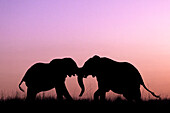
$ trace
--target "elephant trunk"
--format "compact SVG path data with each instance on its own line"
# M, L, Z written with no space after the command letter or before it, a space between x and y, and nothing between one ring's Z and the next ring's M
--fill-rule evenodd
M80 76L78 76L78 81L79 85L81 88L81 92L79 96L81 97L83 94L85 90L85 88L83 82L83 76L78 75Z

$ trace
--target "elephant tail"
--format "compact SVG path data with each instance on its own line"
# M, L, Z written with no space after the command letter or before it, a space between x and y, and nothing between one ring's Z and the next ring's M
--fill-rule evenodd
M148 89L145 85L143 81L142 81L141 85L149 92L155 97L161 99L160 96L157 95L153 92Z
M25 91L21 88L21 84L22 84L24 80L23 81L23 78L19 84L19 89L23 92Z

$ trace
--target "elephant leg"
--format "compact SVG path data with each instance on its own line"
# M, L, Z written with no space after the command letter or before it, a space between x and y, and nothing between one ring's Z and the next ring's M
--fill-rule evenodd
M137 102L141 102L141 95L140 88L138 89L136 89L134 93L134 100Z
M101 100L105 100L105 93L107 92L102 91L104 90L98 89L94 94L94 100L99 100L99 96Z
M133 98L130 96L128 95L130 94L123 94L123 95L128 101L132 102Z
M27 88L27 94L26 101L31 101L35 100L37 92L33 89L31 88Z
M94 94L94 100L99 100L99 88Z
M102 91L100 94L100 99L101 101L105 101L106 92Z
M66 99L71 100L73 100L66 87L64 83L63 88L63 95L64 95Z
M124 91L123 96L130 102L132 102L133 98L133 93L131 89L128 89Z
M60 100L64 100L63 99L62 91L57 88L55 88L57 96L57 100L62 101Z
M133 101L134 100L136 102L140 102L141 100L141 94L140 89L131 89L133 90L128 90L128 92L124 93L123 96L129 101Z

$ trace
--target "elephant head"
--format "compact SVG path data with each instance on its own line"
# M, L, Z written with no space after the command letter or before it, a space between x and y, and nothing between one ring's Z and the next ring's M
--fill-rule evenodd
M84 63L83 67L79 68L78 73L77 71L78 78L78 82L81 88L81 92L79 96L82 96L84 92L84 89L83 78L87 78L88 75L92 75L92 77L95 77L98 72L99 67L100 65L99 66L100 61L100 57L96 55L95 56L89 59Z
M70 78L73 74L74 77L78 70L78 67L75 61L71 58L64 58L62 59L54 59L48 64L50 64L52 69L53 69L54 73L57 71L55 71L57 67L59 70L60 68L59 73L65 74L63 75L68 75Z
M79 85L80 86L82 90L80 96L83 94L85 87L84 89L83 78L82 74L78 74L81 72L81 69L79 69L76 63L73 59L69 58L64 58L62 62L61 63L60 61L61 65L60 64L60 69L65 69L67 70L59 70L62 72L60 73L65 73L66 76L67 74L70 78L72 74L74 76L76 73L78 75L78 79L77 77ZM50 62L50 63L54 69L54 71L56 67L59 66L58 64L59 62L58 60L59 59L55 59ZM63 68L61 68L62 67L63 65Z

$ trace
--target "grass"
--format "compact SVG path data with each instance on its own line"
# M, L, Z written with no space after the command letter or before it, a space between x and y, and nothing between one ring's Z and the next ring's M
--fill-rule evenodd
M39 111L49 110L53 111L57 110L58 111L72 111L80 112L79 110L81 110L81 112L90 112L97 112L106 110L104 111L106 112L117 111L122 112L126 111L127 112L131 111L136 112L136 110L140 110L140 112L150 111L154 112L153 111L157 112L157 110L165 111L169 110L170 104L170 99L155 100L153 99L142 101L141 103L137 103L129 102L126 100L122 99L119 97L113 100L99 101L95 101L91 99L76 99L72 101L66 101L68 100L59 101L55 99L57 98L51 97L37 97L35 101L29 102L26 101L25 98L15 97L11 98L1 99L0 102L0 108L1 108L5 107L5 111L7 107L9 109L11 106L13 111L14 108L17 112L21 107L25 111L29 110L30 111L34 110Z
M16 95L10 97L6 97L1 95L0 100L0 108L6 107L8 108L13 107L18 110L21 108L26 108L23 110L30 110L34 109L39 110L46 109L59 110L63 110L78 111L77 107L78 108L88 112L88 110L96 112L96 110L100 111L101 110L107 110L109 111L114 109L115 110L119 110L127 111L125 110L131 111L132 110L139 109L140 111L151 110L153 113L153 110L157 111L158 109L165 110L169 109L170 105L170 99L165 98L160 100L154 99L144 100L139 103L132 102L128 102L128 101L118 96L117 98L113 99L108 99L104 101L95 101L92 99L82 99L72 98L75 100L71 101L65 100L61 101L55 100L57 99L53 96L44 96L46 95L37 96L36 100L31 102L27 102L25 99L25 96L22 96L18 93L14 94Z
M119 96L113 100L109 99L107 99L104 101L96 101L92 99L73 99L73 101L69 101L65 99L62 101L58 101L55 97L51 96L45 97L47 96L38 96L35 100L30 103L32 104L74 104L72 105L77 104L90 104L92 105L99 104L116 105L116 104L118 105L122 105L126 104L127 106L129 104L134 105L136 104L145 105L143 104L150 105L148 104L153 105L170 105L170 99L160 99L162 100L156 99L142 100L140 103L130 102L124 99L123 99L120 97ZM8 98L1 97L0 101L0 105L5 104L30 104L25 99L25 97L21 97L17 94L13 97L6 97Z

